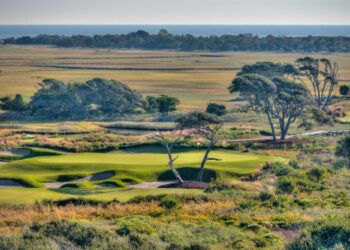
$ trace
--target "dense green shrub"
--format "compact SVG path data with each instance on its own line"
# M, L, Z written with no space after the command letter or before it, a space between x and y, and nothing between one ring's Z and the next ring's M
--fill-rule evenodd
M324 170L320 168L312 168L308 173L308 175L310 179L315 181L319 181L323 178L325 174L325 170Z
M224 116L222 115L226 114L226 109L225 105L222 105L214 103L209 103L207 106L206 112L217 115L218 116Z
M294 182L286 178L281 178L283 179L279 179L277 185L278 190L283 193L291 193L295 190L295 186Z
M330 249L350 249L350 222L349 224L350 219L348 215L343 218L328 218L326 221L313 223L305 228L299 238L295 240L290 244L287 247L288 250L307 250Z
M178 200L173 198L167 197L163 198L160 202L160 205L165 208L170 210L175 209L180 207L180 204Z
M346 85L342 85L339 87L339 91L340 95L345 96L349 95L350 93L350 87Z
M289 166L279 162L277 162L272 164L272 170L276 175L277 176L285 176L289 174L294 170L293 167Z

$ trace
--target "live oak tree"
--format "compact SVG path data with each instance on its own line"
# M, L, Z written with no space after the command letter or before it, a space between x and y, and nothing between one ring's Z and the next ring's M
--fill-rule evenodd
M225 105L218 104L214 103L209 103L207 106L206 112L209 113L214 114L218 116L222 116L226 114L226 109Z
M22 95L18 94L13 98L7 96L0 98L0 109L4 110L5 111L14 111L18 112L25 111L28 107L27 103L25 103L23 98Z
M182 134L183 130L173 130L175 131L159 133L161 132L156 132L150 137L160 143L161 145L165 147L168 157L168 165L170 168L176 179L179 183L183 183L184 182L181 176L174 166L174 162L178 159L178 156L174 157L173 154L173 149L176 144L182 139Z
M162 95L157 97L153 96L147 96L146 99L146 107L147 111L151 112L155 112L157 111L161 113L166 113L166 114L170 112L176 111L177 105L181 104L180 103L179 100L175 97L173 97L165 95Z
M309 82L312 86L312 93L314 100L316 106L320 108L324 111L327 111L330 104L334 96L335 87L338 83L338 73L339 67L337 63L333 62L325 58L317 59L310 57L296 59L296 63L298 71L294 76L301 81L306 87Z
M134 113L144 108L144 102L140 95L136 92L131 90L128 86L118 81L97 78L81 83L66 83L53 79L45 79L40 85L40 89L32 97L29 105L29 109L33 116L37 118L50 120L63 119L82 119L90 117L120 115Z
M217 116L212 114L201 112L192 112L177 119L177 126L182 129L186 128L193 129L200 135L204 137L207 141L207 145L205 153L201 163L198 175L198 181L202 182L206 162L208 161L209 154L218 141L218 134L221 129L223 125L223 121Z
M310 99L308 89L303 85L281 77L276 77L273 79L257 74L245 74L237 77L233 80L229 90L232 93L238 92L249 104L251 108L257 112L262 112L266 114L272 133L273 141L276 141L276 132L274 126L274 120L278 121L280 132L280 139L284 140L288 132L290 126L303 112L305 108L309 103Z

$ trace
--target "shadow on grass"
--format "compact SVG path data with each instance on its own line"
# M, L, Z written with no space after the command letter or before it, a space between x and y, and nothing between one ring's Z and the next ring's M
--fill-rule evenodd
M199 172L199 168L187 167L183 167L177 169L183 179L187 181L193 180L197 180L198 172ZM209 169L204 169L203 177L203 181L205 182L209 182L213 179L217 179L217 173L215 170ZM175 178L171 170L167 170L169 171L164 172L159 175L157 179L158 181L175 180Z
M106 190L90 189L73 188L69 187L64 187L66 188L52 189L53 193L54 192L65 194L76 195L86 195L95 194L106 193Z
M122 151L128 153L146 153L161 154L165 154L166 152L166 151L163 146L157 145L143 145L141 146L136 146L124 148L119 151ZM176 147L178 148L174 148L173 152L174 154L178 153L187 152L200 151L201 149L196 148L192 148Z

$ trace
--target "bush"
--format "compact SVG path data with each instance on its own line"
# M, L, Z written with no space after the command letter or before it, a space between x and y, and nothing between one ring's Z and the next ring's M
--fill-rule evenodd
M346 85L342 85L339 87L339 91L340 95L345 96L349 95L350 93L350 87Z
M298 162L299 161L294 160L290 160L288 164L290 166L294 168L295 169L300 169L301 167Z
M207 107L206 112L209 113L214 114L218 116L224 116L222 115L226 114L226 107L223 105L213 103L209 103Z
M275 176L285 176L291 173L294 169L291 167L282 163L278 162L274 163L273 163L272 167L272 171L277 175Z
M319 181L324 177L325 173L326 172L322 169L318 168L313 168L309 171L308 176L311 179L309 180Z
M290 244L287 247L288 250L306 250L329 249L350 249L350 226L349 222L350 220L349 216L345 216L347 217L335 219L333 218L328 218L327 221L321 222L317 222L313 223L306 228L300 236Z
M180 204L178 200L173 198L171 198L165 197L167 198L163 198L160 202L160 205L165 208L170 210L175 209L180 207Z
M294 182L290 181L292 180L284 179L280 179L277 184L277 187L280 192L285 193L291 193L295 190L295 186Z
M138 216L134 216L136 217L129 217L121 219L119 223L121 225L120 226L116 231L118 235L125 236L133 234L133 235L138 234L142 234L151 235L151 234L156 232L156 231L152 222L152 219L148 217Z
M273 196L271 193L265 192L260 192L259 197L259 199L263 202L269 200L270 200L274 197Z

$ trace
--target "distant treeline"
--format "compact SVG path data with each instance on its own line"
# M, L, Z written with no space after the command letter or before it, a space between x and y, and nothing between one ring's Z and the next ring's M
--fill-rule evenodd
M164 30L160 30L158 34L150 34L147 32L140 30L139 31L120 35L105 35L85 36L81 35L69 36L47 35L41 35L34 37L25 36L18 38L10 38L2 40L4 44L35 45L52 45L62 47L88 47L92 48L147 49L151 50L164 49L168 49L188 51L198 50L215 51L265 51L288 52L350 52L350 37L322 37L318 36L298 37L282 37L269 35L265 37L254 36L250 34L238 35L225 35L221 36L197 37L190 35L173 35Z

